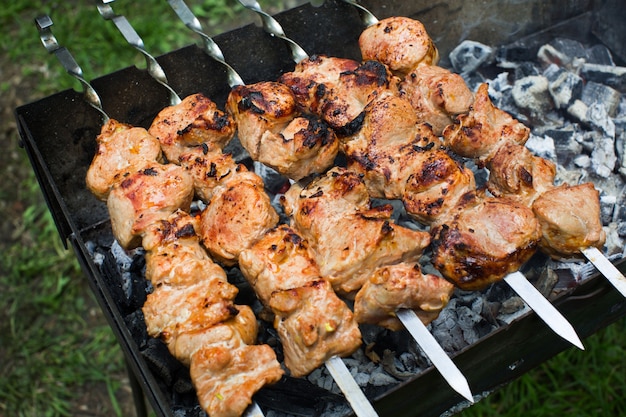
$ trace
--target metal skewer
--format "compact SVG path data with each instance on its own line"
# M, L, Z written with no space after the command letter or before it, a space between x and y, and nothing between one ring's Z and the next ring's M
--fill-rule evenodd
M181 100L177 93L172 89L162 68L153 56L146 51L143 41L124 16L115 14L110 4L115 0L103 0L97 4L98 11L104 19L112 21L129 44L141 52L145 58L148 72L152 77L169 91L170 95L170 101L171 105L179 104Z
M355 0L341 0L357 8L362 20L368 27L378 23L379 19L372 13L366 8L361 5Z
M533 285L529 283L525 276L519 272L515 272L506 276L504 279L513 289L555 333L579 348L585 350L580 339L571 325L561 314ZM341 0L356 7L360 11L363 22L369 27L379 21L372 13L362 6L355 0Z
M38 29L41 41L46 49L49 53L54 53L66 71L80 82L83 88L83 92L87 103L100 112L105 123L110 119L108 115L103 110L100 98L89 82L84 79L83 72L81 68L67 49L59 45L51 30L53 23L52 19L47 15L36 17L35 22Z
M594 247L582 248L581 252L606 278L625 298L626 296L626 278L606 257L601 251ZM368 26L370 26L378 22L378 19L369 11L358 3L357 0L341 0L356 7L359 11L363 22ZM508 282L511 281L513 282L519 278L512 277ZM547 311L545 314L549 314Z
M597 268L618 291L626 298L626 278L604 255L604 254L594 247L590 247L582 250L583 255Z
M294 41L286 36L282 27L276 19L264 11L256 0L238 0L245 7L257 13L261 18L264 30L273 36L277 37L288 43L291 50L293 60L298 63L310 57L305 51L303 48Z
M83 86L86 100L89 104L100 112L103 117L105 124L110 118L102 108L100 98L89 82L84 79L82 70L67 48L60 46L52 33L51 28L53 22L49 16L44 15L36 18L35 23L39 31L41 40L44 46L50 53L54 53L68 73L80 81ZM265 417L257 402L253 402L244 412L243 417Z
M470 402L474 402L472 393L466 378L439 344L413 310L407 309L401 309L396 312L398 318L413 337L417 343L440 373L452 388ZM255 0L238 0L241 4L259 14L262 18L267 19L268 14L261 10L259 3ZM298 59L302 60L309 56L301 47L298 48L303 51L297 57L294 53L294 61L299 62ZM293 40L286 38L281 27L282 39L287 39L291 45L296 44ZM266 29L271 35L275 35L270 30Z
M228 83L231 88L232 87L245 84L239 74L226 62L221 50L211 37L205 34L199 20L196 17L183 0L168 0L169 4L178 16L189 29L201 36L205 52L214 59L223 65L227 69Z
M377 417L378 415L371 404L358 385L341 358L337 356L334 356L325 361L325 365L333 378L343 393L355 413L359 417ZM184 2L183 0L168 0L168 2L188 28L201 35L205 42L207 54L219 62L226 66L229 73L229 84L231 88L238 85L246 85L238 74L229 64L224 61L223 53L217 44L203 32L198 20Z

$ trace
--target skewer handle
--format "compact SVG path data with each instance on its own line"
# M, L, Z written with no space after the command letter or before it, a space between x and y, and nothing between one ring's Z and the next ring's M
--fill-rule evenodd
M453 389L469 401L470 403L474 403L472 392L465 377L432 335L413 310L407 309L401 309L396 312L397 316L429 359Z
M361 19L368 27L378 23L379 19L376 16L363 6L359 4L356 0L342 0L345 2L357 8L361 17Z
M104 19L112 21L116 26L127 42L141 53L145 57L147 68L149 75L166 88L168 89L170 96L170 101L171 105L179 104L181 100L177 93L170 87L165 73L162 68L154 57L146 51L143 41L129 22L124 16L115 14L110 4L115 0L103 0L97 7L99 12Z
M67 72L81 83L86 101L94 108L99 111L103 118L104 123L108 121L109 117L103 110L100 98L89 82L85 80L82 69L78 64L67 48L60 46L52 32L51 27L53 23L52 19L47 15L43 15L35 18L35 23L38 29L41 41L46 49L49 53L54 53L55 55Z
M168 0L169 4L183 23L190 29L199 35L202 39L205 52L212 58L224 66L227 71L228 83L231 88L238 85L243 85L245 84L237 72L227 63L221 50L214 40L204 33L200 22L186 4L183 0Z
M296 63L298 63L310 57L309 56L304 49L291 39L287 37L282 27L277 20L263 10L257 0L238 0L245 7L257 13L261 17L264 30L271 35L279 38L287 42L291 50L292 58Z
M378 417L377 413L356 382L350 373L350 372L341 358L337 356L333 356L325 362L325 365L350 404L353 410L358 417Z
M591 262L624 297L626 297L626 278L604 255L601 251L594 247L590 247L582 250L583 255Z
M520 271L507 275L504 279L525 302L554 332L580 349L584 351L584 347L574 328L548 300L530 283Z

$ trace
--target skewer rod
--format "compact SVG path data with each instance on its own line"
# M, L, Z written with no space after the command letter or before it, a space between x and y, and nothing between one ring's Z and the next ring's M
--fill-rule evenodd
M341 358L337 356L333 356L324 363L326 367L343 393L350 404L353 410L358 417L378 417L377 413L356 382L350 373L350 372Z
M530 283L520 271L507 275L504 279L525 302L554 332L580 349L584 351L584 347L574 328L550 302Z
M474 402L471 390L465 377L412 309L401 309L396 312L397 316L433 364L452 388L471 403Z
M626 278L596 247L590 247L582 250L583 255L591 262L624 297L626 297Z

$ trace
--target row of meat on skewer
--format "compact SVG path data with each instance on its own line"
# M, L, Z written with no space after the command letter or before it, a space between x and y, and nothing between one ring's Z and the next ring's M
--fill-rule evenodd
M425 324L435 319L456 288L478 290L519 269L539 248L554 258L580 257L581 248L604 245L598 194L592 184L554 185L555 164L531 154L524 146L530 130L491 103L486 84L472 93L461 77L437 66L438 51L420 22L395 16L367 28L359 38L363 62L314 54L277 80L233 87L223 111L202 94L192 95L159 113L148 130L108 120L97 139L97 150L86 176L87 187L108 206L114 237L127 250L141 245L146 250L146 276L154 289L142 307L149 335L163 339L174 357L188 366L201 405L212 417L241 415L261 386L278 381L285 372L270 346L256 344L258 325L250 306L235 304L237 288L228 282L223 267L238 266L271 316L283 347L285 368L294 377L307 375L331 357L351 355L362 343L358 323L376 324L395 331L402 328L395 311L412 308ZM236 135L251 157L290 179L279 201L288 223L283 223L265 190L263 179L222 149ZM374 205L372 199L401 200L407 214L424 227L417 230L395 224L391 204ZM477 189L472 171L463 165L462 158L471 158L491 173L485 189ZM441 276L424 272L419 262L425 250L432 250L432 263ZM192 210L192 201L202 200L202 210Z

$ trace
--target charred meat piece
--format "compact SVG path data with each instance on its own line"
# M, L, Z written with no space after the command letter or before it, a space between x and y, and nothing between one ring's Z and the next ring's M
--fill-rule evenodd
M221 148L233 138L236 128L235 123L229 115L218 109L217 105L202 94L194 94L184 98L180 104L167 107L160 112L153 121L148 131L152 135L158 139L165 154L170 162L177 163L181 153L190 147L199 146L205 143Z
M448 279L464 290L479 290L492 283L500 280L510 273L518 270L536 251L541 235L539 223L531 209L519 203L503 198L477 197L469 193L444 222L432 228L433 265Z
M247 249L278 223L278 215L272 206L269 197L265 191L262 178L253 172L245 171L240 171L233 178L214 189L212 198L206 202L208 206L201 212L200 233L203 244L215 259L226 265L234 265L237 261L241 252Z
M285 225L281 225L269 232L248 250L243 251L240 257L240 267L243 274L254 288L260 299L275 315L274 326L278 332L284 349L285 363L293 376L298 377L306 375L321 365L332 356L347 356L354 352L362 343L359 329L351 311L347 306L333 291L330 283L323 278L306 242L296 232Z
M382 62L394 72L403 77L420 63L437 65L439 57L437 49L422 23L416 20L404 17L392 17L382 20L364 30L360 36L359 44L363 60L374 60Z
M358 174L341 168L334 168L324 176L317 178L304 188L294 183L282 201L286 213L292 217L292 225L310 243L322 276L327 277L337 292L343 295L354 296L377 267L404 261L416 261L430 241L428 233L416 231L396 225L391 220L393 208L389 205L372 207L365 185Z
M386 90L396 91L400 80L391 74L385 65L375 61L367 61L360 63L350 60L321 56L313 56L298 64L293 72L283 74L279 80L290 87L294 93L299 107L302 111L316 114L329 124L331 128L335 130L340 137L349 136L360 129L361 121L361 114L366 105L378 94Z
M172 164L163 165L155 162L127 176L111 190L107 202L113 234L121 246L127 249L138 246L141 240L141 236L149 225L166 218L179 209L188 210L193 196L193 181L182 167Z
M476 92L474 102L468 113L457 116L453 123L444 129L443 136L446 145L456 153L464 157L475 159L478 164L482 166L493 157L501 145L508 142L524 145L529 137L530 129L504 111L494 106L489 97L487 84L482 84Z
M533 202L532 208L538 219L542 232L542 238L540 244L542 250L555 259L581 258L580 250L589 247L602 247L606 239L600 218L600 210L599 193L590 182L574 186L562 185L545 192Z
M354 306L354 312L357 322L379 325L394 331L400 330L404 327L396 315L396 310L404 308L414 310L423 323L427 324L438 317L439 313L448 303L454 289L453 285L446 280L433 274L423 274L418 263L401 263L377 268L356 295Z
M287 85L274 82L263 82L251 85L234 87L229 95L227 108L238 124L238 134L241 144L250 154L253 159L271 167L280 173L295 180L299 180L309 175L322 172L332 165L339 149L339 144L334 132L322 121L312 116L302 117L296 103L294 95Z
M128 173L138 171L142 166L161 161L161 147L159 141L142 128L132 126L109 119L102 128L100 133L96 139L97 145L96 152L86 174L86 187L99 199L105 202L112 187L123 180Z
M409 100L417 115L419 121L430 124L435 135L441 135L445 127L452 123L454 116L468 112L474 98L472 93L461 76L441 67L420 63L417 67L413 68L400 85L400 90Z
M487 187L492 194L498 197L507 197L518 201L525 205L530 206L543 193L552 188L556 173L556 168L555 164L543 158L535 156L523 145L508 142L501 145L493 157L487 162L486 166L490 172Z
M365 110L362 129L344 145L343 149L348 158L348 167L362 174L369 193L374 198L401 199L408 214L423 223L430 224L440 218L455 205L462 195L476 187L472 172L454 159L442 146L442 142L433 133L429 125L418 122L417 117L408 100L391 93L383 93L369 104Z
M290 87L295 97L298 106L301 111L321 115L321 106L322 100L326 95L326 91L338 82L339 78L342 73L353 72L359 67L360 63L354 60L343 58L324 56L326 55L312 55L308 58L303 60L296 64L294 71L286 73L281 75L278 81Z
M231 154L223 153L221 149L213 147L210 144L192 148L179 155L179 164L187 171L192 178L196 197L205 202L210 201L213 195L213 191L219 186L237 176L239 172L248 171L245 167L234 160Z

